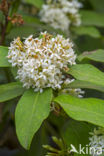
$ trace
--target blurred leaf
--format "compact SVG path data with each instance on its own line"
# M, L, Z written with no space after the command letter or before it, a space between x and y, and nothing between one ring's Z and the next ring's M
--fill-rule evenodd
M90 27L86 26L88 27L84 26L79 26L81 27L75 27L77 28L73 27L72 30L73 31L75 31L73 32L80 36L81 35L88 35L95 38L100 38L101 36L100 32L98 31L99 30L94 27Z
M84 122L80 122L73 120L68 120L70 121L66 122L61 130L61 134L63 138L65 143L66 143L69 148L71 143L72 144L78 149L76 150L79 150L79 146L81 143L82 147L84 147L89 144L89 132L91 132L91 130L92 130L94 126L90 124Z
M22 87L21 83L17 82L11 82L13 83L3 84L5 85L0 85L0 102L2 102L12 99L21 95L22 95L25 89Z
M82 11L80 12L82 20L82 24L85 25L91 25L94 26L92 25L100 27L104 27L104 14L98 13L97 12L84 10L85 11Z
M42 8L41 7L44 3L44 1L42 0L26 0L26 2L27 2L34 5L38 8Z
M33 16L26 15L22 15L22 19L23 17L24 22L29 23L34 23L41 24L43 23L39 20L40 19Z
M0 11L0 21L4 22L4 16L1 10Z
M35 28L30 26L18 26L20 27L16 27L12 28L11 32L7 35L7 39L11 39L12 40L17 37L20 36L18 37L24 38L22 37L27 37L32 34L34 35L36 32Z
M69 71L70 72L67 72L73 76L78 80L86 81L96 85L99 85L103 87L104 85L104 73L102 72L98 69L92 65L88 64L78 64L73 66L72 66Z
M84 88L97 90L103 92L104 92L104 86L100 85L98 85L85 81L76 80L74 81L65 87L68 88Z
M99 0L101 1L97 0L89 0L94 8L98 11L103 12L104 12L104 0Z
M16 67L11 67L10 69L12 74L15 79L17 75L17 72L18 68ZM17 79L16 78L16 80L17 80Z
M53 29L53 28L47 25L47 26L43 24L39 24L38 21L36 24L35 22L33 23L27 24L23 26L24 25L16 27L15 25L14 29L13 27L11 31L7 36L7 40L8 39L14 40L12 39L15 38L19 36L19 37L24 38L22 37L27 37L32 34L33 35L37 37L40 33L40 32L45 31L46 31L47 29L48 33L53 33L54 35L58 33L59 34L66 36L66 34L64 34L61 30L57 29ZM28 19L27 22L29 22Z
M89 52L85 52L80 55L79 55L77 59L80 61L85 60L83 59L87 59L99 62L104 62L104 50L100 49L97 50Z
M7 83L7 80L4 68L0 68L0 84Z
M8 52L8 48L3 46L0 46L0 67L9 67L10 65L7 58Z
M80 54L85 51L87 50L88 51L94 51L96 49L104 49L104 40L101 39L103 38L92 38L91 36L85 35L83 36L78 37L73 41L76 43L78 51L79 51L79 55Z
M47 118L50 112L50 105L52 98L52 91L51 89L47 89L43 91L43 93L38 92L34 92L31 88L30 90L26 91L20 100L17 106L15 115L16 129L17 135L19 140L21 144L25 149L29 149L30 147L31 142L33 137L36 132L40 127L43 121L43 120Z
M104 127L104 101L99 99L93 98L86 98L82 99L69 95L61 95L57 97L53 100L58 103L59 103L66 113L71 117L76 120L82 121L86 121L94 124L97 125Z

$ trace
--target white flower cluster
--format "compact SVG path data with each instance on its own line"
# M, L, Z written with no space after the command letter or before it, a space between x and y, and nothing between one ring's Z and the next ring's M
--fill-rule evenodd
M51 35L46 32L40 34L39 38L33 38L33 36L30 36L24 40L24 42L21 41L20 38L15 39L11 44L9 48L8 57L9 61L12 65L13 66L17 66L18 68L17 78L19 78L21 82L22 82L24 87L29 88L31 87L34 88L34 91L38 91L42 92L44 88L50 87L54 89L61 89L62 84L66 81L67 77L63 73L64 70L68 70L68 64L72 65L75 64L76 55L74 53L73 48L72 50L73 45L71 41L68 39L63 38L63 36L59 35L55 37ZM70 81L72 80L67 80Z
M103 151L101 152L104 152L104 128L99 127L98 129L95 128L93 132L90 133L91 137L89 138L90 142L89 144L91 148L92 146L92 155L94 156L98 156L97 152L98 153L99 153L99 149Z
M71 24L77 26L79 26L81 23L80 16L78 12L80 7L81 9L82 5L82 4L77 1L79 0L56 0L58 1L54 0L49 0L51 1L46 3L48 4L44 4L41 11L40 12L41 21L42 21L49 24L54 28L56 29L60 29L64 31L68 31L69 27Z

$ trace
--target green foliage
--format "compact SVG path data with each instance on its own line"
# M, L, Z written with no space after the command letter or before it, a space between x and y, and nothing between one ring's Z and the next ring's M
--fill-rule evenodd
M8 62L7 56L8 52L8 48L3 46L0 46L0 67L9 67L10 65Z
M100 12L104 12L104 6L103 8L104 4L104 0L99 0L101 1L97 0L90 0L90 2L95 10L99 11Z
M62 155L66 156L70 155L68 153L68 149L63 142L62 139L59 139L54 136L52 138L53 142L57 145L59 149L53 147L49 145L43 145L43 147L49 151L47 154L47 156L64 156Z
M20 144L27 150L18 150L16 156L31 156L35 155L38 156L45 155L45 149L41 146L47 144L49 145L43 146L50 151L46 155L55 156L61 156L72 155L76 156L78 155L73 153L71 154L67 153L70 146L72 143L77 149L81 143L82 147L89 143L89 134L96 125L104 127L104 100L99 99L104 98L104 38L104 0L91 0L85 1L81 0L84 5L80 12L82 21L81 25L79 27L71 26L69 31L70 33L57 29L55 29L44 23L40 21L39 12L46 0L27 0L23 1L19 0L12 0L9 5L9 11L6 10L8 14L6 17L4 13L7 3L4 8L4 12L0 11L0 80L0 133L2 136L0 143L1 147L11 144L12 140L9 144L8 134L17 142L17 138L13 138L15 136L9 133L4 135L6 127L8 132L10 127L12 127L14 131L14 111L15 113L15 119L16 131ZM21 83L17 79L15 83L14 80L17 75L17 67L12 67L8 62L7 56L8 54L8 48L12 40L17 37L21 37L22 38L27 37L32 34L36 38L42 31L46 31L54 35L60 34L67 38L70 38L75 43L74 45L75 53L79 52L79 56L77 58L77 62L82 64L77 64L69 67L69 71L65 73L68 78L73 76L76 80L70 84L64 87L68 89L85 88L86 90L86 98L80 99L70 95L64 94L60 96L60 91L56 90L50 89L52 88L44 89L43 93L35 92L31 89L26 90ZM12 23L8 18L12 19L13 16L20 14L20 16L16 23ZM20 24L18 23L23 17L24 23ZM18 146L14 147L15 143L8 148L18 148ZM92 63L99 68L98 69L89 63ZM92 97L94 96L99 98L89 98L89 96ZM16 110L15 112L15 106L17 103ZM50 114L50 107L52 111ZM22 98L18 97L22 95ZM52 137L56 135L58 137ZM48 117L47 121L45 119ZM30 146L32 141L32 146ZM5 143L6 138L7 142ZM100 94L100 98L98 94ZM102 71L98 70L101 69Z
M77 80L80 80L92 83L92 84L99 85L103 87L104 85L104 73L99 70L95 67L89 64L79 64L72 66L69 71L68 73L75 77Z
M89 25L101 27L104 27L104 14L98 13L97 12L84 10L85 11L82 11L80 12L82 20L82 24L85 25L89 26L87 25Z
M58 103L59 103L66 113L71 117L76 120L82 121L86 121L94 124L100 126L104 127L104 119L103 121L104 115L104 101L99 99L93 98L88 98L80 99L73 96L67 95L61 95L57 97L53 100Z
M38 8L42 8L41 7L44 3L44 1L42 0L27 0L25 1L31 4L32 4Z
M17 135L19 140L21 144L25 149L29 149L30 147L30 145L34 135L36 132L40 127L42 123L48 116L50 112L50 105L52 98L52 91L51 89L47 89L42 93L36 92L38 93L34 93L34 91L30 89L31 90L26 91L22 97L17 105L15 116L16 128Z
M24 93L24 89L20 82L11 82L13 83L3 84L5 85L0 85L0 102L2 102L12 99L21 95Z
M76 34L81 36L82 35L88 35L95 38L100 38L101 36L100 32L98 31L99 30L94 27L88 26L89 27L83 26L78 27L76 28L77 27L71 29L76 33Z
M89 132L91 132L91 130L92 130L94 126L93 126L90 124L84 122L80 122L73 120L68 120L70 121L66 122L61 130L61 134L63 138L65 143L66 143L69 148L72 143L76 148L77 149L79 148L79 144L80 144L84 147L85 146L89 143Z
M7 36L8 40L9 39L15 38L19 36L19 37L23 37L21 36L27 37L31 34L35 35L34 34L36 33L35 28L35 27L28 26L24 25L25 26L21 26L12 28L12 30Z
M92 61L102 62L103 64L104 60L104 50L103 49L99 49L94 51L89 52L85 52L78 56L78 60L81 61L85 59L94 60Z
M39 31L45 31L47 29L48 32L50 33L57 34L58 33L64 35L65 36L67 35L63 32L59 30L54 29L48 26L46 26L42 24L41 25L38 23L38 19L36 23L32 21L36 20L36 18L31 19L30 17L31 22L32 23L28 25L28 24L26 24L23 26L16 27L12 28L11 32L7 35L7 39L10 40L14 39L12 38L17 38L18 36L22 38L23 36L26 37L27 37L31 34L33 34L35 36L41 32ZM29 19L27 17L27 23L28 23Z
M67 88L84 88L97 90L103 92L104 92L104 87L102 85L98 85L87 81L76 80L70 84L64 87Z

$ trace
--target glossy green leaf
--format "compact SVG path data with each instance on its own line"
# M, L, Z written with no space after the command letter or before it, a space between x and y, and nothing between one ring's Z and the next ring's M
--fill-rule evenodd
M67 95L61 95L57 97L53 100L58 103L59 103L66 113L72 118L76 120L82 121L86 121L91 123L97 125L104 127L104 100L102 100L94 98L86 98L82 99L74 97L75 96Z
M73 32L80 36L83 35L88 35L95 38L100 38L101 36L101 35L97 28L89 26L82 26L78 27L74 27L73 26L72 31L75 31Z
M92 25L100 27L104 27L104 14L99 13L92 11L85 11L87 10L83 11L80 12L82 20L82 24L85 25Z
M42 92L44 93L36 92L35 92L31 89L27 91L26 91L22 97L17 105L16 111L15 113L16 131L18 138L21 144L25 149L29 149L30 147L30 145L34 135L36 132L40 127L42 123L48 116L50 112L50 105L52 98L52 89L46 89Z
M74 81L65 87L66 88L81 88L92 89L97 90L103 92L104 92L104 86L95 84L85 81L76 80Z
M68 73L72 75L73 76L78 80L86 81L94 84L99 85L103 87L104 87L104 73L102 72L98 69L92 65L88 64L78 64L76 65L75 65L70 68Z
M19 82L13 82L11 83L0 85L0 102L8 101L9 100L19 96L23 94L25 89L23 88L21 83Z
M104 50L100 49L98 50L97 50L89 52L85 52L80 55L79 55L77 59L80 61L85 60L83 59L87 59L99 62L104 62Z
M10 65L7 58L8 52L8 48L3 46L0 46L0 67L9 67Z
M38 8L41 8L44 3L44 0L27 0L25 1L31 4L32 4Z

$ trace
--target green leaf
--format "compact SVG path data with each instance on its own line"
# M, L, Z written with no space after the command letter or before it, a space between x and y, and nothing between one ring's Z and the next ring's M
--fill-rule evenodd
M12 74L14 78L16 78L18 69L17 67L11 67L10 69ZM16 81L18 81L17 78Z
M42 0L26 0L26 2L27 2L36 6L36 7L40 9L44 3L44 1Z
M27 24L33 23L42 24L42 23L39 19L39 18L32 16L23 14L22 17L25 23L29 23Z
M5 17L2 11L0 9L0 21L4 22L4 17Z
M90 0L90 1L92 5L97 11L104 12L104 0L99 0L101 1L97 0Z
M89 52L84 52L83 54L79 55L77 59L80 61L85 60L83 59L87 59L99 62L104 62L104 50L100 49L97 50Z
M72 31L74 31L75 34L76 32L76 34L81 36L82 35L88 35L95 38L100 38L101 36L100 32L98 31L99 30L94 27L88 26L90 27L86 26L81 26L79 27L74 27L73 26Z
M90 36L87 35L83 36L77 37L75 41L76 45L78 45L77 48L80 54L87 50L88 51L92 51L98 49L104 49L104 43L102 39L103 38L93 38Z
M69 95L61 95L57 97L53 100L58 103L59 103L66 113L71 117L76 120L82 121L86 121L94 124L97 125L104 127L104 101L99 99L93 98L87 98L83 99L77 98L73 96Z
M22 95L25 89L23 88L20 82L13 82L11 83L0 85L0 102L8 101L9 100L19 96Z
M70 68L68 73L75 77L77 80L80 80L89 82L93 84L99 85L103 87L104 85L104 73L102 72L98 69L92 65L88 64L78 64L76 65L75 65Z
M74 81L65 87L66 88L81 88L92 89L97 90L103 92L104 92L104 86L100 85L98 85L85 81L76 80Z
M82 24L85 25L91 25L94 26L92 25L100 27L104 27L104 14L99 13L92 11L87 11L85 10L80 12L82 20Z
M43 121L43 120L47 118L50 112L50 105L52 98L52 89L46 89L42 92L44 93L37 92L34 92L31 88L30 90L26 91L22 97L17 105L16 111L15 113L16 131L18 138L21 144L25 149L29 149L30 147L30 145L34 135L36 132L40 127Z
M91 132L94 127L93 125L83 122L81 122L73 120L70 119L68 122L66 122L61 130L61 134L63 138L65 143L66 143L69 148L71 144L75 146L78 151L79 151L79 146L81 143L82 147L84 147L89 144L89 132Z
M43 24L39 24L37 20L37 23L34 22L35 23L30 23L26 25L22 26L20 26L16 27L16 26L13 28L12 29L8 35L7 34L7 39L13 40L12 39L17 37L18 37L18 36L22 38L25 37L27 37L31 34L35 36L38 36L40 34L40 30L43 31L47 30L50 34L51 33L55 34L56 33L57 34L58 33L65 36L67 35L65 34L61 31L58 29L54 29L48 25L47 26ZM29 22L28 18L27 20L27 24ZM30 21L32 22L34 21Z
M10 65L7 58L8 52L8 48L3 46L0 46L0 67L9 67Z
M7 39L12 39L18 37L18 36L22 38L23 37L27 37L31 34L35 35L36 32L35 27L28 26L24 25L25 26L20 26L16 27L16 26L13 28L12 29L8 35L7 34Z

